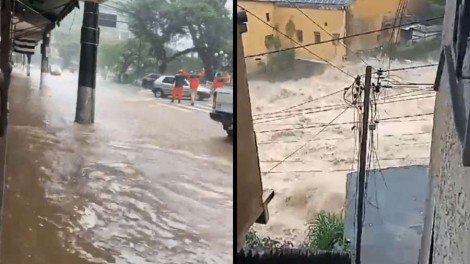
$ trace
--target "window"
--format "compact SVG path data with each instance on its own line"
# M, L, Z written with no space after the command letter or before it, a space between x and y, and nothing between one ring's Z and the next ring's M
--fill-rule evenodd
M174 80L174 78L172 77L165 77L162 82L164 83L173 84Z
M314 34L314 42L317 43L321 42L321 37L320 32L315 31Z
M268 50L269 49L272 47L274 39L274 37L271 33L270 35L265 36L265 46Z
M266 13L266 21L269 22L270 22L270 14L268 13Z
M334 33L333 35L332 33L333 45L339 45L340 43L340 39L339 41L340 35L341 34Z
M302 42L303 42L303 32L302 30L298 30L296 31L297 41Z

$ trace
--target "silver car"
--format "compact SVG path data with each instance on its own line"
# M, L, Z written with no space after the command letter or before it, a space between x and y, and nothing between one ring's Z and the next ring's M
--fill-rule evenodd
M152 91L156 97L165 98L163 97L171 96L174 85L174 79L175 79L174 75L165 75L160 77L154 81ZM203 86L199 86L197 94L197 100L203 100L209 98L211 95L211 90L208 88ZM185 79L185 85L183 88L183 97L190 97L189 81Z

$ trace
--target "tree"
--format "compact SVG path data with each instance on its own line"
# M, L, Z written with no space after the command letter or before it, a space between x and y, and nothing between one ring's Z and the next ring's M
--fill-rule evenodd
M125 52L126 44L124 43L110 44L106 44L102 43L98 48L98 64L100 68L108 67L109 70L113 70L117 68L117 67L120 63L120 59L121 55Z
M122 12L126 12L129 22L129 29L137 38L150 45L150 55L157 59L157 65L160 72L165 72L169 62L182 55L186 54L195 50L194 47L169 55L167 45L173 40L186 34L181 25L181 17L178 17L178 12L175 11L172 2L164 0L140 0L138 1L132 1L122 5Z
M215 55L225 48L227 53L233 53L233 48L228 48L229 43L233 41L233 20L225 6L226 1L214 0L186 1L184 0L174 0L173 4L175 12L179 14L177 16L181 22L183 27L190 36L193 42L194 47L202 61L206 70L207 78L212 79L221 64L220 60Z
M62 66L65 68L69 66L73 60L78 60L80 53L80 42L78 38L75 34L70 34L63 32L58 31L53 33L53 37L59 41L55 41L58 52L63 64Z

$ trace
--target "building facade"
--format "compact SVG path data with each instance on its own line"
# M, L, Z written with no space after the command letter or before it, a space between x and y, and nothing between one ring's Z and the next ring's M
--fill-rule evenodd
M271 39L280 39L280 49L303 45L310 45L305 48L296 48L296 59L318 63L326 63L325 61L336 64L341 63L351 51L355 51L373 48L390 41L392 35L397 36L401 30L386 30L372 34L368 34L343 40L340 38L369 31L378 30L409 21L410 17L405 15L420 8L423 0L389 0L385 1L369 0L243 0L236 3L248 12L248 25L249 31L243 36L247 66L247 71L252 72L261 70L268 59L266 55L252 56L273 50L272 46L268 45ZM290 37L286 37L271 27L273 27ZM399 37L393 37L394 42L399 41ZM407 5L401 5L406 1ZM400 6L404 7L401 12ZM338 37L340 40L334 41ZM398 15L399 19L395 19Z
M336 38L344 37L346 34L346 4L319 4L320 0L303 1L303 4L298 4L293 1L282 1L284 0L272 1L237 1L239 5L255 15L248 14L248 32L242 36L245 44L245 56L250 56L267 52L274 49L268 44L274 40L279 40L281 49L312 43L319 43ZM325 60L329 62L336 63L341 62L346 54L346 49L338 40L310 46L305 48L296 49L296 59L318 63L325 63ZM266 61L268 57L263 55L246 58L247 72L253 72L261 69ZM287 37L272 28L273 26L288 36ZM337 0L342 2L347 3L347 0Z

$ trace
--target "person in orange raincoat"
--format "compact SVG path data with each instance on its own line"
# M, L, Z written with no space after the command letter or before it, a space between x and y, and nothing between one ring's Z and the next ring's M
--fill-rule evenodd
M179 73L175 75L173 91L172 92L172 98L171 102L173 103L176 97L178 97L178 103L182 103L181 102L183 95L183 88L185 84L185 78L181 72L179 72Z
M221 88L223 88L225 84L229 82L230 80L230 76L228 74L224 76L223 77L221 73L217 73L214 79L212 87L213 90Z
M183 76L189 79L191 96L191 105L194 106L197 93L197 89L199 88L200 82L200 78L204 77L205 73L205 70L203 69L198 73L200 74L197 74L194 72L189 73L183 70L180 70L180 74L181 72Z
M230 79L230 77L227 73L224 77L219 71L214 78L212 86L212 96L216 90L224 87L226 83L229 83ZM215 108L215 107L216 101L215 103L216 98L217 97L213 96L213 108Z

